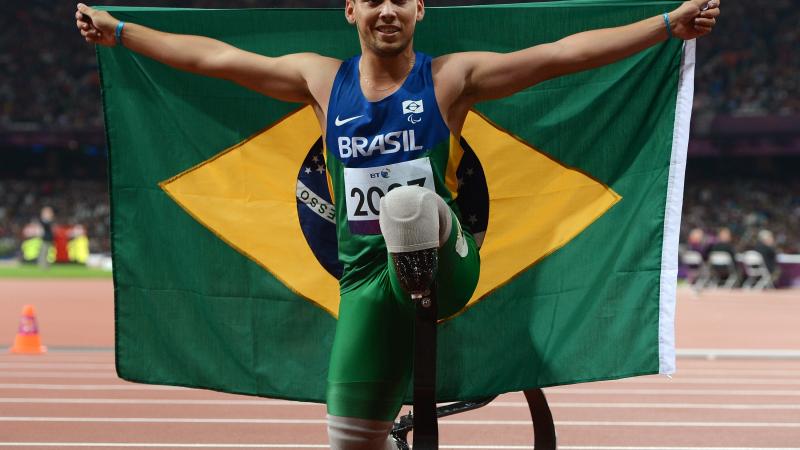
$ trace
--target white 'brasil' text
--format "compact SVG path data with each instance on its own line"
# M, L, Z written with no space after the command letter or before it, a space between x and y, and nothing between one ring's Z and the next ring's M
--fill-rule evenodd
M370 156L376 151L382 154L388 154L397 152L401 150L405 152L423 150L423 146L417 146L415 140L414 129L410 130L396 131L374 136L371 141L365 137L353 136L355 137L340 136L338 139L338 145L341 158L351 158Z

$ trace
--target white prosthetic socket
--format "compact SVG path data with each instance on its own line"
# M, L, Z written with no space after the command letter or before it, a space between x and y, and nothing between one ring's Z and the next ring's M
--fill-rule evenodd
M385 240L388 252L393 253L402 253L441 247L446 241L450 234L452 227L452 219L450 209L441 197L433 191L417 186L402 186L394 189L381 199L379 220L381 232Z
M389 435L393 425L392 421L382 421L327 415L329 441L331 450L399 450Z

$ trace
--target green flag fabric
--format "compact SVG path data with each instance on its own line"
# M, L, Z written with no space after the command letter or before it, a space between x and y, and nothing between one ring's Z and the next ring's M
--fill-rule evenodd
M613 65L548 81L503 99L478 104L466 122L461 145L468 150L454 175L464 222L481 242L481 278L476 294L465 309L439 323L438 400L464 400L523 389L674 371L674 319L678 235L693 85L694 43L672 39ZM309 108L268 98L226 81L180 72L120 47L98 49L110 159L116 330L116 364L119 377L136 382L186 386L271 397L324 402L328 361L338 315L336 243L331 220L335 204L328 194L319 128ZM589 29L622 25L672 9L675 2L561 1L549 3L428 9L417 29L414 48L433 56L460 51L513 51ZM116 18L171 32L206 35L270 57L307 51L344 59L359 52L357 32L345 22L342 10L304 9L209 10L109 7Z

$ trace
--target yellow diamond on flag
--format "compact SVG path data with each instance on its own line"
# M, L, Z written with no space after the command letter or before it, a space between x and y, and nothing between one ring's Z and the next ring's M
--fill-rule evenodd
M334 316L338 315L339 297L338 282L318 261L304 237L299 221L296 196L297 176L307 152L320 139L320 130L312 108L305 107L243 142L225 150L203 163L161 183L162 189L193 217L228 244L260 265L296 293L324 309ZM481 250L481 271L477 289L467 306L474 304L517 275L567 243L622 198L607 186L585 174L561 164L494 125L475 112L469 112L461 134L478 157L484 170L489 196L489 213L487 229Z
M469 112L462 131L462 137L468 142L483 166L489 197L489 215L487 229L480 252L481 256L480 278L476 290L467 306L472 305L526 269L563 246L613 206L621 197L608 186L577 170L567 167L496 126L477 113Z

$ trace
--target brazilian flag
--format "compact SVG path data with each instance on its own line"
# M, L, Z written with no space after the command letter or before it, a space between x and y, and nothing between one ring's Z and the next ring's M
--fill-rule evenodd
M438 400L468 399L523 389L674 371L674 317L678 235L693 86L694 43L674 39L604 68L551 80L503 99L478 104L466 120L461 144L467 151L454 174L464 223L481 241L482 269L477 291L464 309L439 323ZM119 377L136 382L199 387L244 394L323 402L330 349L337 322L339 265L332 219L336 206L328 193L319 128L310 107L270 99L226 81L180 72L118 46L98 49L110 159L116 327L116 364ZM477 7L431 8L417 28L414 48L433 56L462 51L509 52L593 28L619 26L673 9L675 2L593 0ZM112 7L115 17L170 32L206 35L257 53L274 56L298 52L313 52L343 59L360 52L357 35L338 9L206 10Z

